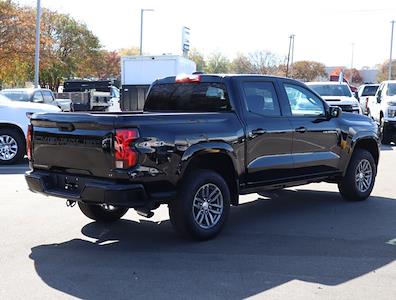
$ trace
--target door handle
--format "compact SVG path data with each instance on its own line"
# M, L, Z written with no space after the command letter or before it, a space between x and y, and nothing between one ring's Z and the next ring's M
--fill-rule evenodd
M304 127L298 127L300 128L296 128L295 131L295 132L304 133L308 130Z
M250 137L252 138L256 136L265 134L267 131L265 129L259 128L257 129L252 130L249 134Z

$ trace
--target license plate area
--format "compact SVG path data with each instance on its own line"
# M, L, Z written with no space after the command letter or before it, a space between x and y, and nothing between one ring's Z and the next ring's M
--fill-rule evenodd
M58 191L75 195L79 195L81 193L82 189L84 186L83 180L81 180L81 178L76 176L64 175L57 174L56 177L55 181L56 183L54 188Z

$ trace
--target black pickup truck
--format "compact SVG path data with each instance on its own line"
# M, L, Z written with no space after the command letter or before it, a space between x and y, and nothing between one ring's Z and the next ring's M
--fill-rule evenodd
M230 205L237 206L241 194L257 193L310 183L324 181L338 184L340 194L347 200L355 201L367 199L373 189L379 158L378 129L375 123L365 116L342 112L338 107L329 107L322 98L301 82L285 78L250 75L189 75L182 77L171 77L155 81L148 94L143 112L99 113L53 113L33 115L28 134L28 153L31 169L26 175L28 186L33 191L67 199L69 205L77 202L82 212L88 217L97 221L108 222L118 220L132 207L142 216L151 217L160 204L168 204L171 221L176 230L184 236L202 240L212 238L221 231L229 213Z

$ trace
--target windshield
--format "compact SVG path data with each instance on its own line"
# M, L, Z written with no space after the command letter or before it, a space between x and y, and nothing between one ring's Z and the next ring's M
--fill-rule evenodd
M309 87L320 95L323 96L341 96L352 97L352 95L347 85L343 84L336 84L332 85L328 84L324 84L322 85L309 85Z
M361 97L362 96L373 96L375 95L377 90L379 86L368 86L364 87Z
M0 93L5 96L12 100L16 101L29 102L31 97L29 93L24 91L1 91Z
M388 85L387 95L390 96L395 96L396 94L396 83L392 83Z

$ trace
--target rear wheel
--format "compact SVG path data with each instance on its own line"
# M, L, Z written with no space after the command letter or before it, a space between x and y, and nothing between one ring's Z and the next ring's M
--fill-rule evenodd
M100 205L83 203L84 202L78 202L78 206L84 215L93 220L100 222L113 222L118 220L125 215L129 208L120 207L116 207L111 205L101 204Z
M222 229L225 223L229 213L230 203L230 193L229 188L223 177L214 171L206 170L198 170L191 173L183 182L177 198L169 204L169 212L171 222L176 231L184 237L199 240L207 240L216 236Z
M344 199L351 201L357 201L366 200L370 195L374 186L375 179L377 170L375 162L370 152L362 149L356 149L352 157L345 175L342 179L338 184L339 191Z
M15 129L11 128L4 128L0 130L0 164L14 164L22 160L25 154L25 140L24 136Z

